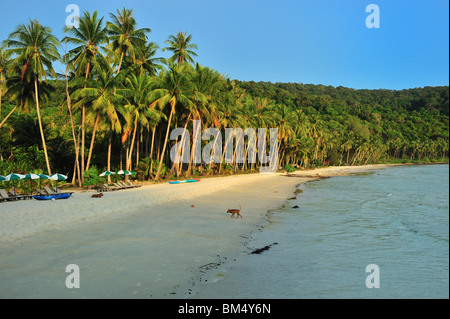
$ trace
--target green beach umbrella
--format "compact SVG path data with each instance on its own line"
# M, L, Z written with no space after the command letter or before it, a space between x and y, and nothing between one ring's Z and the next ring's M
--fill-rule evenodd
M65 175L57 173L54 174L49 177L50 180L52 180L56 181L56 190L57 188L57 183L58 181L62 181L67 180L68 177Z
M49 180L50 178L51 177L45 174L39 174L38 177L39 175L39 180ZM40 186L40 183L39 184Z
M102 177L107 176L114 175L117 173L110 171L106 171L102 173L98 176Z
M27 180L31 180L40 179L40 176L36 174L30 173L28 173L28 175L27 173L23 179Z
M6 176L5 177L5 181L16 181L24 179L25 175L12 173L13 174L10 174Z
M18 181L24 179L25 175L12 173L4 177L5 178L4 181L9 182L11 181L12 182ZM13 183L13 189L15 192L15 183Z
M29 173L25 175L24 180L39 180L40 178L40 176L36 174L33 173ZM32 183L30 183L30 189L32 195L33 191Z
M4 176L0 176L0 181L4 181L5 179L5 177Z
M67 179L68 177L65 175L57 173L54 174L49 177L50 180L60 181L63 181Z
M126 175L136 175L137 173L133 171L129 171Z
M117 172L117 174L122 175L128 175L129 173L130 172L125 170L121 170Z

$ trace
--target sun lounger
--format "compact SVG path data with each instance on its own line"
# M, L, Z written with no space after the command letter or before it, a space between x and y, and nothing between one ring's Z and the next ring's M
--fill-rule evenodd
M61 192L60 189L59 189L55 187L53 187L54 192L57 194L72 194L75 192Z
M116 186L116 187L109 186L108 184L103 184L106 190L109 191L113 191L123 189L121 188Z
M37 189L36 191L39 196L47 196L50 195L46 192L40 189Z
M47 186L45 187L44 188L45 192L49 195L55 195L58 194Z
M117 188L122 189L126 189L129 187L123 187L125 186L121 185L116 182L117 183L113 183Z
M0 195L3 199L4 200L9 201L13 200L17 200L19 198L15 198L8 195L5 189L0 189Z
M32 195L27 194L23 195L19 194L14 190L10 190L12 191L9 191L9 194L13 197L17 198L18 199L32 199Z
M127 181L128 185L133 186L137 188L137 187L141 187L143 185L134 183L130 180L129 180Z
M128 185L123 182L117 182L118 185L126 189L127 188L134 188L134 186L132 186Z

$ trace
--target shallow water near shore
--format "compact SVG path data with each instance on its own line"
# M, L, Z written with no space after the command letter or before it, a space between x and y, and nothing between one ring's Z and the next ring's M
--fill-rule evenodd
M211 272L209 282L200 284L197 298L387 298L449 298L449 165L426 165L422 166L399 166L375 171L368 175L341 176L299 185L301 191L295 200L288 200L283 208L271 213L262 231L253 233L247 245L234 261ZM379 288L368 288L366 281L373 283L374 270L366 270L366 266L376 264L379 270ZM254 250L270 244L270 248L258 254L249 254Z

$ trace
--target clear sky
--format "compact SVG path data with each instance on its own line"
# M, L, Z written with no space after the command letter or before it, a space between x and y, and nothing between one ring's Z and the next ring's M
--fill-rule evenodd
M77 4L82 12L86 10L92 12L96 10L108 21L110 13L125 7L134 9L138 27L147 27L153 29L148 38L162 47L170 34L183 30L193 35L193 42L199 46L196 62L211 67L233 79L248 81L294 82L373 89L399 89L449 84L449 0L229 0L130 0L67 0L0 0L0 40L4 40L18 25L36 18L42 24L50 27L59 40L64 37L63 28L68 15L65 11L67 4ZM379 6L380 28L366 28L366 19L371 13L366 13L366 8L370 3ZM158 56L167 57L167 53L158 52ZM54 65L57 71L61 70L60 65Z

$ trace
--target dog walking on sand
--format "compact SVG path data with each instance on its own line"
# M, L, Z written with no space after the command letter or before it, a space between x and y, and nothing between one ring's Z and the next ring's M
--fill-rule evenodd
M238 219L240 216L241 220L243 218L241 214L241 207L240 205L240 209L227 209L229 210L226 212L231 214L231 218L234 218L234 214L235 216L236 214Z

